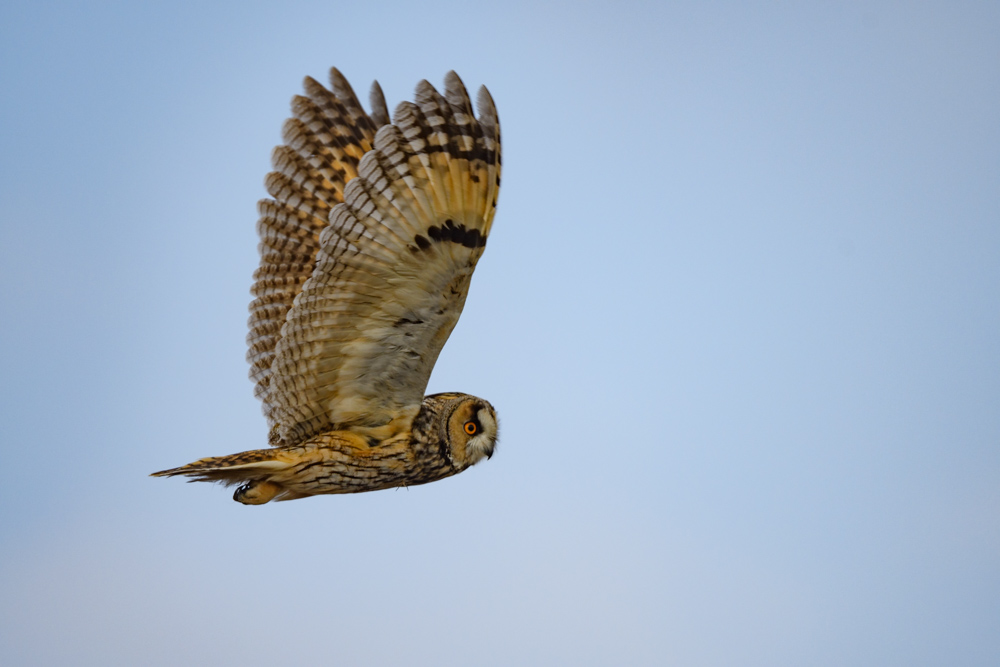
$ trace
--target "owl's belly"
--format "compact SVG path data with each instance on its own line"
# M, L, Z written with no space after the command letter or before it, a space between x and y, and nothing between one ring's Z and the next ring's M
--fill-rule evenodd
M460 472L438 449L415 445L409 434L382 441L364 438L354 433L340 431L319 435L298 446L282 449L278 457L292 464L286 469L271 475L269 479L285 488L289 493L306 495L354 493L429 483Z

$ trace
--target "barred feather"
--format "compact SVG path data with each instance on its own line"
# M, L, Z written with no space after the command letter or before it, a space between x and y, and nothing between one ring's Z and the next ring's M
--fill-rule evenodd
M329 213L333 206L342 202L346 183L355 177L361 156L372 149L377 122L365 113L346 79L335 67L330 73L332 92L308 76L304 82L306 96L296 96L292 102L293 116L283 126L284 145L277 147L271 156L274 169L264 181L273 200L262 200L258 205L261 265L255 273L252 294L256 297L250 307L247 360L250 364L250 378L255 384L255 395L262 399L267 396L275 347L280 338L280 330L295 299L314 270L320 231L327 226Z

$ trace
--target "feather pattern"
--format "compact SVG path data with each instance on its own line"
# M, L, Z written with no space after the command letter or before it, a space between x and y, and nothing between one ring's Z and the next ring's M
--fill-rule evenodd
M284 145L277 147L272 154L273 171L265 179L266 189L273 199L259 201L257 230L260 237L260 266L255 273L250 310L247 359L251 366L250 377L255 384L255 395L262 399L267 395L275 349L283 325L295 298L313 272L319 246L319 233L327 226L330 210L342 201L346 183L356 176L361 157L372 149L378 121L366 114L348 82L337 69L330 71L331 91L308 76L303 83L306 95L292 98L293 116L283 126ZM384 107L381 89L374 83L372 101Z
M500 169L499 128L493 103L485 89L480 94L480 118L475 119L467 92L456 74L448 74L442 96L426 80L417 85L416 102L398 105L391 125L383 126L374 137L374 147L357 164L358 177L348 181L343 192L344 202L332 208L328 225L319 232L315 267L295 298L274 345L267 385L259 394L274 431L273 445L293 445L328 430L355 427L377 428L396 421L400 430L406 429L420 406L431 370L464 305L472 273L485 245L493 216ZM314 202L318 189L315 183L298 191L302 201ZM302 171L298 166L281 172L291 181ZM273 288L287 295L297 287L283 283ZM260 334L275 337L273 326ZM280 231L275 223L268 230Z

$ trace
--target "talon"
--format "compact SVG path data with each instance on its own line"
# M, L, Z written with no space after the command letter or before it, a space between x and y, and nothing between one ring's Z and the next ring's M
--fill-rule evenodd
M258 481L248 482L238 487L233 496L234 500L243 504L250 505L258 505L267 503L283 491L283 487L275 483L268 481Z

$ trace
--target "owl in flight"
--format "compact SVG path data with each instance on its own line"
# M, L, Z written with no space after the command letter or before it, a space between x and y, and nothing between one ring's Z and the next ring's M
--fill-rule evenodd
M274 150L266 187L272 198L259 202L260 267L255 271L247 341L250 376L270 427L269 448L210 458L153 474L238 485L233 499L247 505L324 494L352 493L428 483L460 472L493 454L498 434L497 415L488 401L458 392L423 396L432 368L462 311L474 268L485 247L495 212L501 171L500 129L494 102L485 87L478 90L478 119L464 85L453 71L446 76L443 95L425 80L416 86L415 103L401 102L391 122L379 83L372 85L368 115L340 71L331 69L331 91L309 77L304 80L305 95L292 98L293 116L283 125L284 144Z

